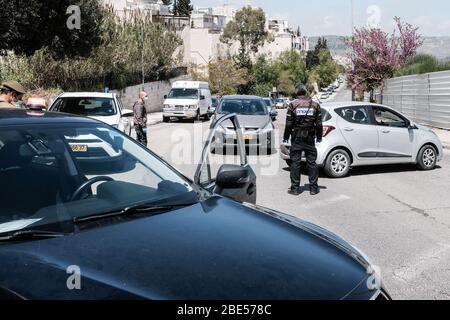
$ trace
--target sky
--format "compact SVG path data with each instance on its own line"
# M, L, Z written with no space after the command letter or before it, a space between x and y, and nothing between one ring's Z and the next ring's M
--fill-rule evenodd
M308 36L327 35L350 35L352 30L351 17L351 0L228 0L191 0L194 6L206 7L219 6L227 3L240 7L247 4L260 7L269 14L270 18L284 19L289 20L292 27L300 26L303 33ZM408 22L420 28L419 32L425 36L450 36L450 1L444 0L354 0L354 14L355 26L360 27L368 24L372 26L377 25L386 31L393 32L394 28L393 17L397 16L401 17L403 21Z

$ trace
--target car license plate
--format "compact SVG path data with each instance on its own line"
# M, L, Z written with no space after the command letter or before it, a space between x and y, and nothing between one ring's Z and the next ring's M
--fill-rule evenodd
M71 148L73 152L88 152L88 147L87 145L79 144L73 144L75 145L71 145Z

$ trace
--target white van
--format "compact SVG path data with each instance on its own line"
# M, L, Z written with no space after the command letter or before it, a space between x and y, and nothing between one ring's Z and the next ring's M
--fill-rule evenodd
M211 94L208 83L196 81L178 81L173 83L171 91L165 98L163 112L163 122L169 122L171 118L179 118L199 120L202 117L209 120L209 111L212 105L212 101Z

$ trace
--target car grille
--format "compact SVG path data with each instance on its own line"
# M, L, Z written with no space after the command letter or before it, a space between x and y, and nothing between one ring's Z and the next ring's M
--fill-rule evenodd
M175 111L183 111L184 110L184 106L182 106L178 105L174 107Z

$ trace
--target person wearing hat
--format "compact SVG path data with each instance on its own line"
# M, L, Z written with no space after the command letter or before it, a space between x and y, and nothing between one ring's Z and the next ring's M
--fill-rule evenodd
M23 96L26 92L25 88L19 83L13 80L9 80L1 83L0 90L0 109L5 108L19 108L14 104L21 100Z

